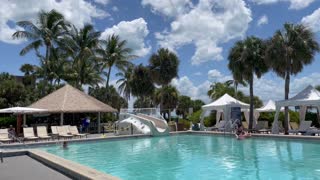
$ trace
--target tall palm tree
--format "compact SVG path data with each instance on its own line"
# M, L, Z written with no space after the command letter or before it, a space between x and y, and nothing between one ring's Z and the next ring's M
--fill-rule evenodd
M302 71L304 66L312 63L314 59L315 54L319 51L319 45L316 40L314 33L303 25L299 24L295 25L294 24L286 23L283 29L276 31L272 38L268 42L268 46L266 52L266 62L277 75L285 79L285 100L289 99L290 85L290 76L295 75ZM285 107L285 125L284 123L285 130L285 134L288 134L288 107Z
M125 70L120 72L115 75L118 77L120 77L120 79L118 79L116 83L119 84L118 89L120 93L120 95L121 93L128 102L130 100L131 92L130 81L132 80L133 70L134 67L132 66L130 66L125 69Z
M100 75L101 71L94 53L97 48L99 43L99 38L102 32L95 31L93 26L87 23L83 28L79 30L73 26L71 30L68 33L62 40L58 42L61 48L65 50L69 54L71 59L72 59L72 63L70 71L71 72L69 78L67 78L75 83L77 87L82 87L82 85L87 84L93 86L103 81Z
M21 21L17 22L17 25L25 29L23 30L18 30L11 36L15 39L27 39L33 41L25 47L20 51L20 55L24 55L33 50L40 54L39 49L40 47L45 46L45 58L42 58L43 62L41 63L45 64L49 62L50 52L55 43L61 35L63 35L67 28L67 24L65 20L63 15L58 12L54 10L48 12L40 11L36 20L37 24L35 24L30 21ZM47 78L47 71L45 68L45 82Z
M155 102L159 104L160 104L160 106L161 112L169 114L168 115L168 120L171 121L171 112L177 107L179 95L178 90L174 87L170 85L157 89L155 92Z
M178 77L178 73L179 61L178 57L172 52L167 49L163 48L160 48L155 54L151 55L150 59L149 60L149 67L151 75L152 80L157 84L163 87L157 90L157 92L161 94L162 93L164 94L163 95L159 95L160 97L160 103L159 101L161 111L163 111L164 105L164 104L168 103L163 101L165 101L165 93L167 92L163 92L162 91L170 89L169 87L168 87L173 78Z
M172 52L171 52L167 49L162 48L157 51L157 53L152 55L149 60L149 66L152 76L153 81L157 84L161 86L165 86L169 84L173 78L178 77L178 73L179 61L178 57Z
M131 81L129 81L129 84L131 88L131 92L134 96L142 98L149 97L153 95L155 88L155 87L152 80L150 78L150 72L148 68L143 66L142 63L134 68Z
M102 47L96 50L97 56L98 54L101 58L102 66L103 69L107 69L107 73L106 71L105 74L107 78L106 83L106 87L108 87L112 68L114 66L120 70L124 70L127 67L133 64L129 61L131 60L137 57L137 56L130 54L132 53L132 49L127 47L127 41L125 40L120 40L119 36L113 34L113 35L108 36L106 40L100 40L100 45L101 43Z
M249 125L249 129L252 129L253 122L254 100L253 86L254 76L260 79L262 75L268 71L268 67L265 63L264 56L266 48L266 43L262 40L256 37L252 36L242 41L238 41L231 50L228 57L229 61L228 67L233 74L233 76L238 82L247 81L249 85L250 95L250 106Z

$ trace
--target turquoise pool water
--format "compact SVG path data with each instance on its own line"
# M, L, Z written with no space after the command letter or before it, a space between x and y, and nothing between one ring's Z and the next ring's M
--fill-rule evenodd
M67 150L63 150L61 147L53 146L41 148L48 152L93 168L103 172L117 176L123 179L151 180L160 179L166 180L177 179L188 179L192 180L209 179L284 179L320 179L320 143L315 141L262 139L254 138L239 141L232 137L202 135L178 135L174 136L147 138L143 138L114 141L106 141L70 144Z

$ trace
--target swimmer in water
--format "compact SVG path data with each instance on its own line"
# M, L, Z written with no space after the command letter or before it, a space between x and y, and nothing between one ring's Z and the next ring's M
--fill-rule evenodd
M237 127L236 132L235 134L237 139L243 139L247 137L249 137L252 135L249 133L245 132L243 127L241 121L237 123Z
M62 145L63 149L67 149L68 147L68 145L66 141L63 141L63 147Z

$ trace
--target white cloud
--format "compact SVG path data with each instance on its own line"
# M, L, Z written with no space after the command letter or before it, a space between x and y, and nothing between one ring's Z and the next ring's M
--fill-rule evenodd
M122 21L116 25L110 28L104 29L106 30L102 33L101 38L105 39L106 38L110 35L115 34L120 36L120 38L127 40L127 45L128 47L133 49L133 54L137 55L141 57L142 57L148 54L151 50L151 46L146 44L144 40L149 33L148 26L147 28L147 23L143 18L139 18L131 21Z
M301 22L312 29L313 31L318 32L320 31L320 20L319 22L320 16L320 8L319 8L316 10L311 14L302 18Z
M259 79L255 78L254 81L254 95L259 97L264 103L271 99L276 101L284 99L284 79L275 76L271 79L264 77ZM207 103L210 102L210 98L207 95L207 91L209 90L211 83L210 81L206 80L199 85L195 85L186 75L178 79L176 78L172 80L171 84L177 88L181 94L189 96L193 99L200 99ZM298 78L292 77L290 84L290 92L289 97L292 97L298 93L309 85L315 86L320 84L320 73L314 73ZM245 87L240 85L238 89L243 92L247 95L249 95L249 86ZM225 82L226 80L230 80L231 76L226 76L222 74L219 82Z
M92 23L92 18L103 18L109 15L108 13L102 10L97 8L95 5L84 0L70 1L43 0L30 0L26 1L14 0L8 1L2 1L0 9L0 41L8 43L21 43L23 40L13 40L12 35L15 31L19 29L17 26L13 25L15 22L23 20L30 20L35 22L35 19L40 10L49 11L54 9L63 14L67 20L73 23L78 27L82 26L86 23Z
M307 7L316 0L251 0L251 1L256 3L259 4L270 4L282 2L289 2L290 4L289 9L293 9L297 10L302 9Z
M273 100L283 100L284 98L284 79L283 79L276 76L271 79L266 79L268 78L263 77L260 79L255 78L254 81L254 95L260 97L260 99L266 102L270 99ZM314 73L298 78L291 77L292 79L290 83L290 92L289 97L292 97L298 93L309 85L314 85L312 86L320 85L320 73ZM247 87L240 86L239 89L248 95L249 93L249 86Z
M232 80L233 79L231 75L228 75L222 74L219 70L215 69L211 69L213 70L209 70L207 74L208 74L208 80L211 82L225 82L229 80Z
M260 26L267 24L268 24L268 17L266 15L262 15L264 16L261 16L257 22L257 25Z
M155 33L155 35L159 42L159 45L173 50L181 47L185 45L194 44L196 49L194 54L191 59L192 65L198 65L202 63L214 60L218 61L223 59L222 53L223 49L220 44L227 42L232 39L243 37L248 28L248 24L252 21L251 12L243 0L231 0L227 1L215 0L200 0L198 4L188 12L180 15L172 22L170 31L166 31Z
M109 0L94 0L94 2L99 4L106 5L109 3Z
M113 6L112 9L112 11L117 12L119 10L117 6Z
M208 73L208 78L210 81L217 80L217 78L218 78L222 77L222 73L216 69L212 69L214 70L209 70Z
M199 76L203 75L202 74L201 72L196 72L192 75Z
M144 6L151 6L153 12L155 13L159 13L170 17L174 17L181 14L186 12L188 10L193 6L191 0L142 0L141 4Z
M171 84L177 88L180 93L180 94L189 96L190 97L193 99L200 99L205 102L207 103L211 101L207 95L207 91L208 91L210 86L210 82L209 81L205 81L201 84L196 86L193 83L187 76L184 76L178 79L176 78L172 80Z

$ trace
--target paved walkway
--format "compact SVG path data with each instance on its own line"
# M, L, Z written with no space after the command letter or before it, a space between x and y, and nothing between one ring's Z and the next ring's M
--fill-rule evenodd
M34 160L28 156L24 155L25 156L19 156L4 158L4 162L0 164L0 179L7 180L21 180L25 179L40 180L46 179L47 180L69 180L70 178L46 166L35 160Z

